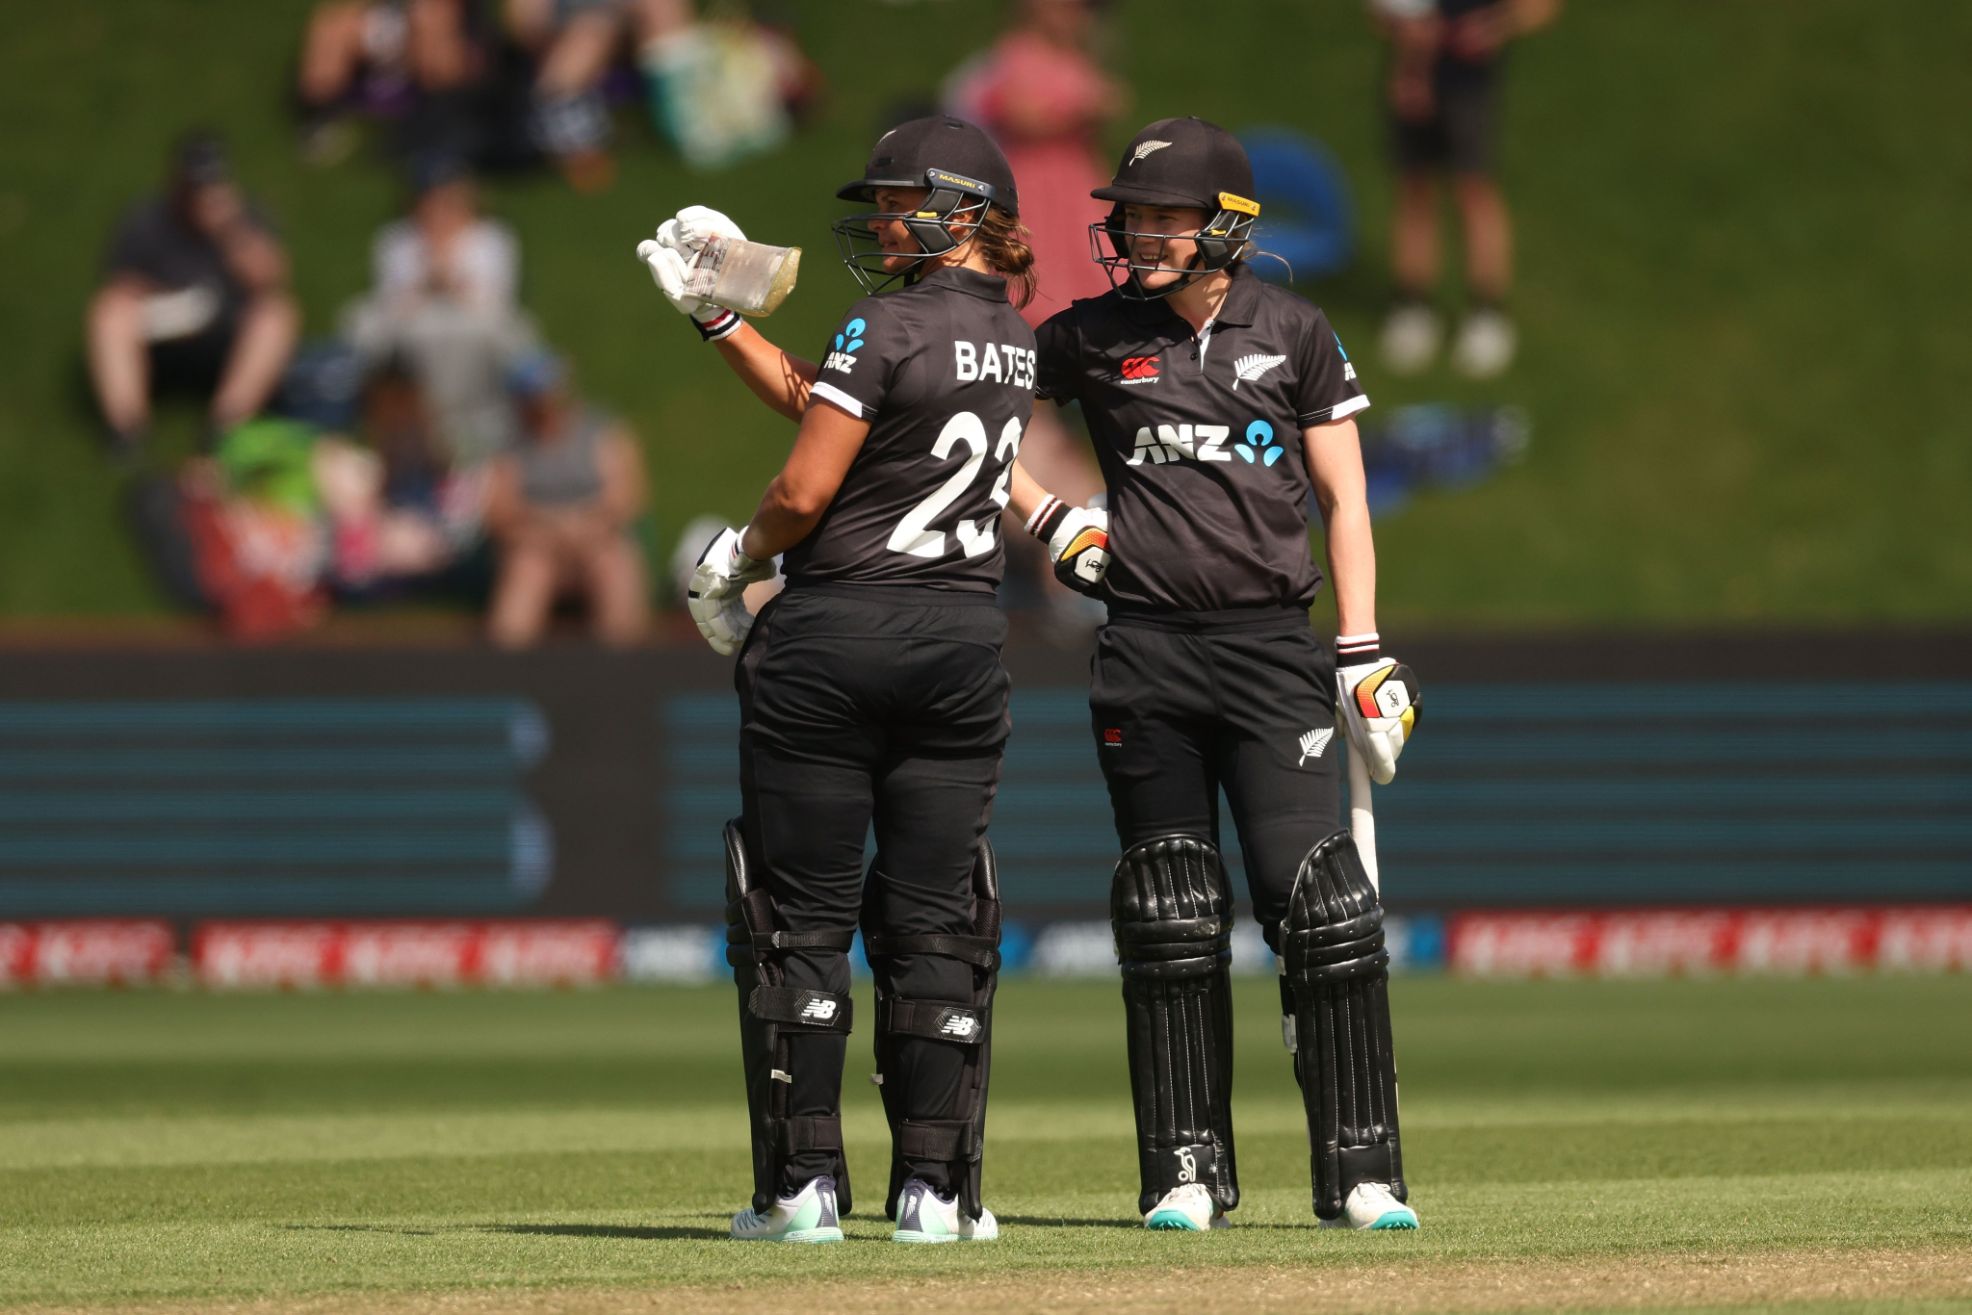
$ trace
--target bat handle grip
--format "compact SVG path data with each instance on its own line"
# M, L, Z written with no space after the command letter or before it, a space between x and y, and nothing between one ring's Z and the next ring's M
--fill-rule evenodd
M1366 760L1352 745L1347 755L1349 783L1349 800L1350 830L1360 857L1371 884L1380 894L1380 881L1377 861L1373 789Z

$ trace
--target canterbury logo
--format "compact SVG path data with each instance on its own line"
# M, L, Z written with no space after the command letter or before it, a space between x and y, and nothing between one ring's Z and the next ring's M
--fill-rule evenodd
M1320 758L1334 734L1334 728L1311 730L1301 736L1299 742L1301 757L1296 766L1303 766L1310 757Z
M1171 142L1159 140L1152 140L1140 144L1133 153L1131 161L1132 165L1140 162L1155 152L1171 146Z
M835 1016L837 1009L837 1001L826 999L812 999L801 1009L800 1019L827 1022Z
M973 1016L965 1014L956 1014L946 1020L939 1030L941 1034L963 1039L971 1037L978 1029L979 1023Z
M1240 382L1256 380L1269 371L1283 363L1288 358L1284 355L1251 354L1235 359L1234 364L1237 377L1234 386L1235 392Z

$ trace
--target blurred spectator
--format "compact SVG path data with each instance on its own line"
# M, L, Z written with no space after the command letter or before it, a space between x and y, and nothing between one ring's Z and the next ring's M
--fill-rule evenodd
M536 59L532 132L539 147L578 191L599 191L614 180L614 163L609 153L611 124L604 82L628 45L637 48L678 35L694 22L690 0L507 0L507 19L511 36Z
M164 195L137 204L121 219L107 252L102 283L87 309L87 351L93 390L113 441L121 452L134 452L148 433L154 394L184 390L208 399L209 424L215 436L260 411L293 351L301 318L288 289L288 257L266 219L235 183L222 145L211 135L197 134L182 140L173 157Z
M1095 152L1101 127L1125 108L1126 94L1102 71L1091 53L1100 0L1021 0L1015 23L988 52L966 63L947 80L946 108L988 130L1003 148L1016 178L1021 214L1035 258L1036 295L1021 314L1035 326L1077 299L1098 296L1110 290L1108 280L1090 258L1088 225L1102 218L1107 208L1088 194L1110 180Z
M487 525L498 545L499 564L488 633L498 646L529 647L543 637L556 599L567 593L579 594L587 603L593 635L606 644L624 645L641 639L647 622L647 586L641 551L631 527L645 507L644 465L634 438L621 423L584 405L574 396L560 361L538 353L515 366L510 380L522 415L522 439L516 448L493 461L487 504Z
M479 541L487 471L451 469L432 434L415 376L403 362L392 358L370 376L365 385L360 442L325 436L316 443L313 462L314 482L330 524L335 585L343 595L371 595L403 586L428 582L456 565Z
M1433 300L1440 267L1439 184L1450 178L1464 238L1465 313L1450 356L1455 369L1476 379L1496 376L1512 363L1518 336L1505 308L1512 272L1510 216L1495 173L1505 46L1553 20L1561 0L1372 0L1372 9L1392 49L1384 88L1398 179L1392 247L1395 301L1383 328L1381 346L1385 364L1393 373L1410 374L1426 368L1437 354L1443 331Z
M504 383L508 365L537 346L534 327L518 306L519 246L508 227L479 213L476 185L458 162L442 157L419 164L409 216L384 227L372 242L373 289L343 313L343 336L370 367L392 357L405 362L417 380L434 430L450 464L473 466L511 445L517 432L512 402Z
M1092 52L1102 0L1020 0L1012 24L991 49L962 65L946 82L945 101L948 111L984 126L1002 146L1016 179L1021 215L1035 259L1036 294L1020 314L1034 326L1080 299L1109 292L1110 282L1091 258L1089 229L1108 209L1089 194L1110 180L1095 151L1102 126L1126 107L1126 93L1102 71ZM1037 406L1022 441L1021 461L1044 485L1063 498L1083 504L1102 490L1102 480L1087 444L1065 424L1056 406ZM1012 587L1004 596L1017 605L1023 597L1043 603L1069 631L1084 630L1101 616L1086 600L1058 583L1042 546L1010 524L1006 538Z
M332 163L346 156L357 140L350 115L358 109L403 117L450 118L463 113L459 95L486 71L485 48L476 27L474 0L323 0L311 12L295 77L303 156L315 163ZM462 125L427 124L417 133L427 145L464 131Z

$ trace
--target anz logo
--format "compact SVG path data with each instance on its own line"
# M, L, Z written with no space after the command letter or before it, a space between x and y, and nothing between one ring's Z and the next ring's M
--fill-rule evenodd
M1235 460L1270 468L1281 459L1286 449L1277 439L1272 424L1256 418L1246 426L1242 440L1227 446L1234 433L1229 426L1185 423L1144 426L1138 430L1132 452L1126 462L1128 466L1158 465L1187 460L1209 463L1231 463Z
M863 318L852 318L833 338L833 348L823 362L822 370L827 371L833 370L845 374L851 373L856 362L855 353L866 343L862 336L867 326Z

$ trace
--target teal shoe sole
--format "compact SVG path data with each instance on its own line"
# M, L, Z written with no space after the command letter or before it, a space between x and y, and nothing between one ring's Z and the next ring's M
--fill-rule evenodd
M1161 1231L1201 1231L1188 1215L1176 1211L1155 1211L1145 1220L1146 1229Z

